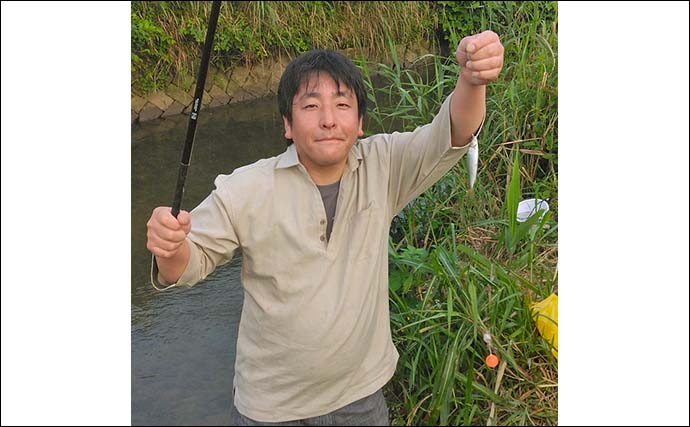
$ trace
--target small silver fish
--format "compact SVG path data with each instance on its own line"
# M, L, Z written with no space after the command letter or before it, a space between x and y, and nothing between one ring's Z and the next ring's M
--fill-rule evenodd
M478 141L476 136L473 137L469 145L469 148L466 154L466 164L468 172L470 189L472 189L476 179L478 163Z

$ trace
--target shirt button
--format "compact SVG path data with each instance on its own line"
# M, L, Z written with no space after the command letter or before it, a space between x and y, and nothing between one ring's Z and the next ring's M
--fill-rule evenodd
M320 222L321 225L323 225L327 222L323 219L321 219Z
M326 239L325 235L321 235L320 238L320 239L323 243Z

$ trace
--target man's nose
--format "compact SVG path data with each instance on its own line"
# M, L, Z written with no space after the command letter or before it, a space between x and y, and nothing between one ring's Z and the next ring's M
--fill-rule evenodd
M321 111L320 123L323 128L330 129L335 126L335 116L333 111L331 107L324 106Z

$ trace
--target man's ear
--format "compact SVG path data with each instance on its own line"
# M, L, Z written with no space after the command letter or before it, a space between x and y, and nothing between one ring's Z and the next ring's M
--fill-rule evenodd
M285 138L288 139L292 139L291 125L290 124L287 118L288 117L282 116L283 121L285 130ZM360 122L360 128L361 126L361 120Z
M364 135L363 128L363 117L360 117L359 120L359 125L357 137L361 137Z

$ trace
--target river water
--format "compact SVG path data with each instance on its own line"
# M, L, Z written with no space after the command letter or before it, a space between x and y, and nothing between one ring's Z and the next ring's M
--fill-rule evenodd
M243 298L239 276L241 265L239 257L217 270L193 289L173 289L162 292L156 291L149 282L151 256L146 247L146 222L155 206L170 206L173 198L180 158L189 118L186 114L132 126L131 167L132 202L131 234L131 405L132 425L229 425L229 412L235 357L235 345ZM190 167L186 182L182 208L189 211L212 191L214 178L219 174L230 174L235 168L283 152L286 146L275 97L205 110L200 113Z

